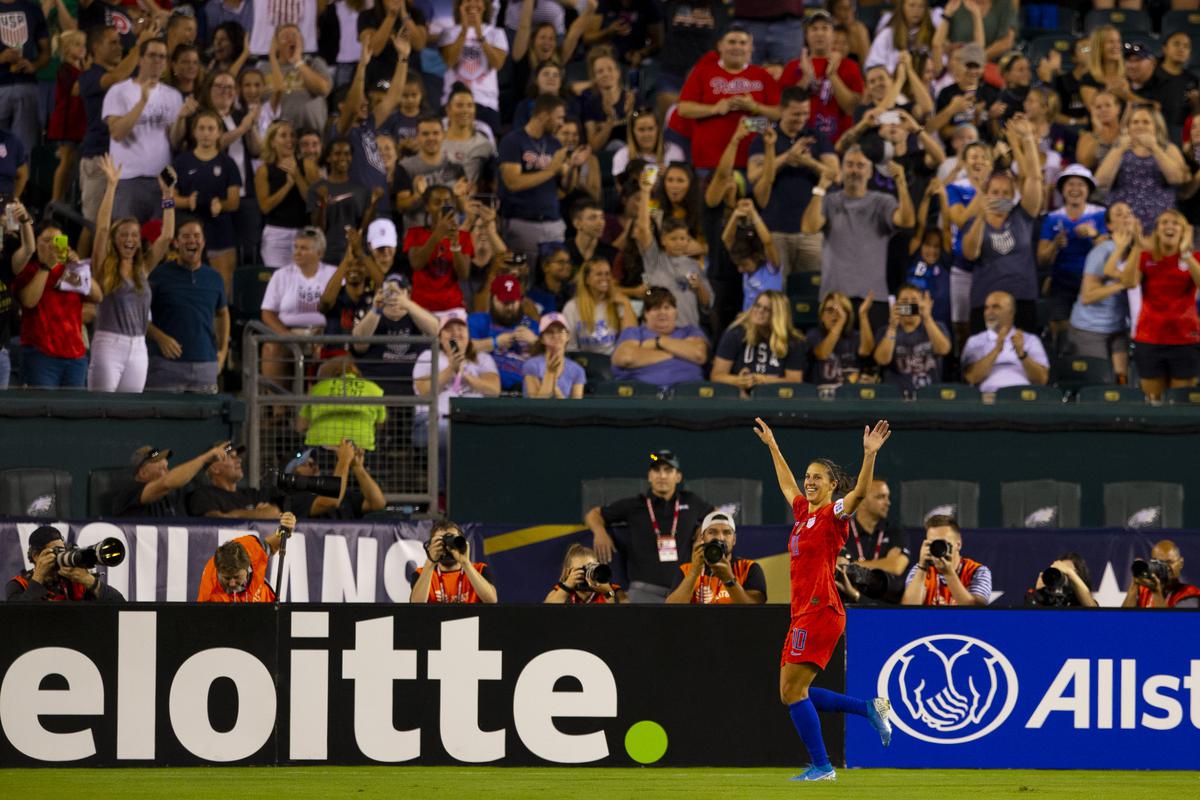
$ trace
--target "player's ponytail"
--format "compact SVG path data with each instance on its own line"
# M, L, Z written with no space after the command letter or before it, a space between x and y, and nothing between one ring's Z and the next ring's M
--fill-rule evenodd
M832 498L837 499L842 497L854 487L855 481L837 464L830 459L818 458L810 462L818 464L825 468L833 485Z

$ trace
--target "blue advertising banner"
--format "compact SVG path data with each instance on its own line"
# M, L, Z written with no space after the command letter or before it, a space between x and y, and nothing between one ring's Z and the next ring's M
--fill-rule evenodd
M884 696L890 700L895 731L890 748L880 749L875 731L866 725L847 725L846 756L850 767L1113 769L1195 769L1200 748L1200 614L1183 611L1078 611L934 609L849 609L847 639L847 692L861 697Z

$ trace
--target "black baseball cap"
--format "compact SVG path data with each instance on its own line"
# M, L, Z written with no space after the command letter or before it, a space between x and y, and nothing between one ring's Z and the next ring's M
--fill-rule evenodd
M666 464L678 470L681 468L679 459L673 451L665 449L650 452L649 460L651 469L662 464Z
M35 529L31 534L29 540L29 546L30 550L40 553L49 543L58 540L65 540L66 536L57 529L48 525L43 525Z
M1157 54L1149 47L1140 42L1126 42L1124 45L1124 59L1145 59L1156 58Z
M168 449L161 449L152 445L146 445L136 449L131 457L131 465L135 473L146 463L156 460L170 458L172 455L172 451Z

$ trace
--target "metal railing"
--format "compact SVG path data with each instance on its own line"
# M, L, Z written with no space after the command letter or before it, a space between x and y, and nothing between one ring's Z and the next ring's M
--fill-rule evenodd
M410 374L419 354L428 348L431 354L430 377L438 376L442 355L435 338L424 336L375 336L280 334L258 321L249 321L243 335L243 386L247 411L246 436L248 482L257 489L272 470L280 470L300 450L313 446L322 474L331 474L339 442L346 437L364 450L364 465L381 488L390 508L406 514L436 513L439 489L439 419L437 395L418 395ZM356 378L338 366L349 351L362 378ZM266 345L277 345L283 352L265 355ZM427 423L423 432L414 428L422 415ZM368 348L365 354L356 352L359 346Z

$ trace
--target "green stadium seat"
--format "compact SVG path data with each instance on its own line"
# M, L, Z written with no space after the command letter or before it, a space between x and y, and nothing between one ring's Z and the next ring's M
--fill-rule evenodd
M1167 400L1170 405L1195 405L1200 406L1200 387L1183 387L1179 388L1169 389L1167 393Z
M571 351L566 354L568 358L577 363L584 368L587 380L587 386L589 390L596 384L612 381L611 358L606 354L583 351Z
M1142 404L1146 401L1142 390L1132 386L1112 385L1093 385L1080 387L1076 395L1077 402L1090 404L1105 403Z
M623 398L634 397L657 397L660 393L659 387L639 381L605 381L596 385L593 396L600 397L619 397Z
M800 399L814 399L818 397L818 390L815 385L804 383L769 383L755 387L751 392L752 397L756 399L781 399L785 400Z
M1075 528L1080 526L1081 486L1077 483L1048 480L1031 480L1027 481L1003 482L1001 486L1002 524L1004 528Z
M130 470L128 466L90 470L88 475L87 500L89 517L94 518L114 516L113 501L118 490L127 483L130 476Z
M1161 34L1164 40L1176 32L1183 31L1193 35L1195 31L1200 31L1200 11L1170 10L1163 15L1161 22Z
M903 398L899 388L891 384L863 383L843 383L835 389L835 399L840 400L850 399L873 400L899 400Z
M30 467L26 468L0 470L0 513L7 517L32 517L61 520L71 518L71 496L73 477L69 471L61 469Z
M261 266L243 266L235 270L233 278L233 297L230 303L234 315L244 320L259 319L263 297L274 270Z
M1085 385L1106 384L1115 384L1115 377L1110 359L1077 356L1057 358L1052 362L1050 380L1053 385L1064 390L1075 390Z
M580 519L584 519L591 508L602 507L618 500L640 494L646 491L647 482L645 478L598 478L581 480L581 510Z
M995 399L997 403L1008 402L1038 403L1062 403L1064 399L1063 391L1055 387L1031 385L1027 386L1015 386L1002 388L995 393Z
M786 292L789 298L811 298L815 299L819 296L820 286L820 274L813 272L795 272L788 275L785 286Z
M1067 33L1049 33L1034 37L1029 41L1026 51L1031 64L1035 67L1051 50L1059 52L1062 59L1063 70L1067 71L1073 67L1074 41L1075 37Z
M1103 488L1105 527L1117 528L1150 529L1179 528L1183 526L1184 487L1178 483L1129 481L1106 483Z
M810 298L791 299L793 325L800 331L805 331L819 324L819 304L818 299L814 296Z
M1084 30L1089 33L1099 27L1110 25L1123 33L1150 33L1153 29L1151 19L1148 13L1142 10L1126 9L1093 9L1085 16Z
M762 482L757 480L736 478L704 478L687 481L686 488L698 495L714 507L732 513L735 521L739 525L757 525L762 523L762 503L763 489Z
M977 387L966 384L956 383L945 383L943 384L935 384L920 388L916 392L917 401L952 402L980 402L981 394Z
M961 527L968 528L978 527L979 484L971 481L943 480L907 480L900 483L900 513L901 525L906 528L917 529L923 528L926 518L935 515L953 516Z
M730 384L704 381L693 381L676 384L672 389L671 397L676 398L724 399L741 397L740 389L736 386Z

